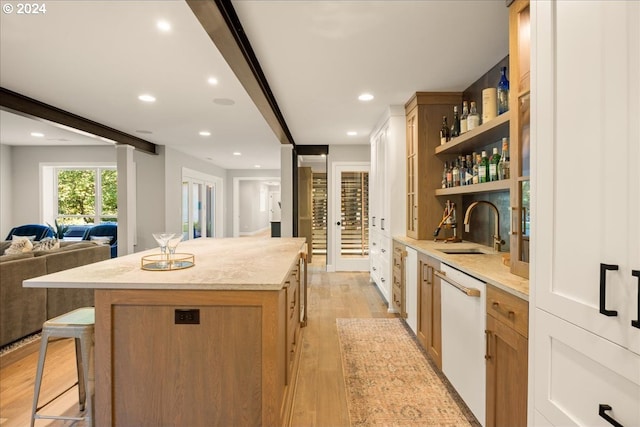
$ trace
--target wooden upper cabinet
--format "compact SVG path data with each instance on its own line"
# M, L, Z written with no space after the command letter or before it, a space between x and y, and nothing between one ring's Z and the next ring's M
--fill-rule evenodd
M434 156L435 148L440 145L439 133L443 116L451 117L453 113L453 105L462 105L462 94L451 92L417 92L405 105L407 127L406 131L407 147L407 162L406 167L407 184L406 213L407 217L406 226L406 236L419 240L432 239L434 231L441 219L445 200L439 200L435 195L435 188L434 183L441 183L442 163Z

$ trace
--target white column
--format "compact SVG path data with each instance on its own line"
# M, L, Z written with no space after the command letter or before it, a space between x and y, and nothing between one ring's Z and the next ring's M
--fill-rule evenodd
M293 237L293 177L292 152L293 146L289 144L283 144L281 147L281 160L280 164L281 176L281 237Z
M134 146L124 145L116 145L117 159L118 185L117 197L118 205L118 256L129 254L134 252L136 224L136 177L135 164L133 160Z

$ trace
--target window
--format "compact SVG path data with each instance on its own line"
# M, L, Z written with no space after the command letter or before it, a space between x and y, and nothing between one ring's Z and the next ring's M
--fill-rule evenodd
M117 170L115 166L82 167L61 167L45 167L44 178L50 177L52 189L51 196L53 200L50 209L45 208L45 219L49 218L64 224L98 224L104 222L117 222Z
M183 168L182 191L182 230L184 240L202 237L222 237L222 212L221 195L222 179L199 172Z

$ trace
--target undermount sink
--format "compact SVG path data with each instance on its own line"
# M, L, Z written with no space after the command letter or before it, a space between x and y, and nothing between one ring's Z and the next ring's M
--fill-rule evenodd
M464 254L472 254L476 255L481 254L485 254L487 253L478 248L449 248L447 249L438 249L439 251L444 253L447 254L453 254L457 255Z

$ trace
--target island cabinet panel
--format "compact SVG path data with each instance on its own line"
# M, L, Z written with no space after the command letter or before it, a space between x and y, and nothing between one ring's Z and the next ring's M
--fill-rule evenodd
M287 322L297 340L299 331L290 315L290 304L299 300L299 290L291 301L287 297L287 289L300 289L294 273L287 288L270 291L122 290L96 290L96 365L102 368L96 371L96 426L232 426L282 425L288 422L296 353L287 334ZM176 310L199 309L199 324L176 324Z

